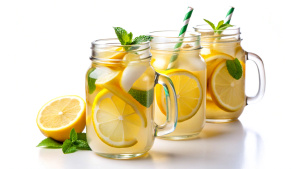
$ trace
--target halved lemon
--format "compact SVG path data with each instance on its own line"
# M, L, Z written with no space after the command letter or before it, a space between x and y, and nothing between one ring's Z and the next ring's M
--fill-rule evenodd
M86 105L84 101L81 97L73 95L68 95L66 96L62 96L54 99L45 104L40 110L37 117L36 121L38 126L41 131L46 137L50 137L58 141L62 142L67 139L69 139L69 135L72 128L78 133L82 132L85 127L86 121L85 115L86 113Z
M244 82L244 75L238 80L234 79L228 72L226 64L226 61L223 61L215 68L211 76L210 81L209 88L213 101L221 108L226 111L230 111L231 112L236 111L243 107L245 103Z
M178 109L178 122L181 122L189 119L195 115L200 107L202 102L203 96L203 89L198 78L192 73L188 71L181 69L173 69L162 72L162 74L167 75L172 81L174 85L177 97ZM165 93L162 87L158 85L155 89L157 102L158 106L162 112L162 113L166 115L166 100Z
M137 137L140 131L144 126L146 122L145 117L140 115L145 112L140 112L137 106L130 104L119 97L115 95L109 91L104 88L96 97L92 109L92 119L95 130L99 138L105 143L113 147L121 148L130 147L134 145L138 142Z

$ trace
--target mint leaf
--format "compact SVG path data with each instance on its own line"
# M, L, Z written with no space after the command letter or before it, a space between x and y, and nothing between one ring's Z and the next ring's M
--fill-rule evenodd
M91 150L91 149L86 141L82 140L76 140L74 144L74 146L75 144L77 148L83 150Z
M128 40L127 45L130 45L132 42L133 35L131 31L128 35Z
M208 23L212 28L214 31L215 29L215 25L211 22L205 19L203 20Z
M135 89L131 89L127 92L142 105L148 108L152 105L154 98L153 98L154 93L154 89L153 88L147 91L144 91Z
M72 146L65 151L65 155L66 154L72 153L77 151L77 149L75 145Z
M149 41L153 38L152 37L145 35L141 35L137 37L132 40L133 36L132 32L131 32L128 34L126 30L120 27L113 27L118 38L122 46L123 45L129 45L140 44L140 43ZM138 48L137 46L134 46L130 48L127 46L126 46L123 48L127 51L130 50L134 50Z
M229 24L225 23L224 25L224 20L219 21L217 27L215 27L215 25L211 22L205 19L203 20L206 22L211 26L215 33L221 34L226 28L234 26Z
M119 40L122 45L125 45L125 41L124 41L123 37L127 36L127 31L120 27L113 27L117 36Z
M136 37L131 44L139 44L143 42L145 42L150 41L154 38L146 35L141 35L137 37Z
M224 20L222 20L220 21L219 22L217 26L216 29L217 31L220 27L220 26L224 24Z
M238 59L236 58L233 60L227 60L226 63L227 69L229 73L234 79L238 80L242 77L243 71L242 67Z
M95 83L97 79L91 78L90 75L96 68L92 68L87 72L87 76L88 90L89 94L91 94L95 91L96 87Z
M65 140L63 143L56 141L55 140L51 138L47 138L40 142L37 146L37 147L54 148L62 148L63 153L65 154L72 153L78 150L91 150L87 142L86 135L86 133L76 133L75 129L73 128L70 133L70 139Z
M75 145L71 145L71 146L64 150L63 148L63 153L66 154L72 153L77 151L77 149Z
M74 128L73 127L70 133L70 140L74 143L77 139L77 134Z
M69 152L69 150L73 145L72 141L69 139L68 139L64 141L62 146L62 150L64 154L68 154L66 153Z
M87 141L86 134L87 133L77 133L78 139L76 140L80 140Z
M120 27L113 27L118 38L122 46L123 45L130 45L132 41L132 36L133 36L131 32L128 34L126 30Z
M39 147L54 148L60 148L62 147L62 143L59 142L54 140L55 139L49 138L47 138L43 140L36 146Z

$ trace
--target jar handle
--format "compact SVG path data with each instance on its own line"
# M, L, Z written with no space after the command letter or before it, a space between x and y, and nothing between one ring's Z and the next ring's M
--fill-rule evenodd
M246 60L250 60L254 62L256 65L258 70L259 78L259 86L258 91L254 97L251 97L247 96L246 99L246 103L247 105L250 104L257 102L262 99L263 96L265 92L266 82L265 72L264 65L262 60L259 56L255 54L250 52L246 52Z
M165 92L166 100L166 121L164 124L160 125L158 125L156 124L155 132L155 136L160 136L168 134L174 131L176 127L177 123L178 114L177 99L177 98L174 86L170 78L164 75L160 74L156 72L155 84L161 84Z

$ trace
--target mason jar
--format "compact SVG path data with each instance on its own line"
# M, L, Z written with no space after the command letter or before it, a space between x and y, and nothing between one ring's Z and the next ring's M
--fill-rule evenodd
M204 127L205 121L206 93L206 65L203 58L199 57L200 47L200 34L196 33L186 32L184 37L178 37L179 31L156 31L150 33L150 36L154 38L151 41L151 49L152 57L151 64L156 71L169 77L172 81L174 85L176 93L178 106L178 119L177 126L174 132L160 137L164 139L177 140L196 138ZM156 96L155 101L155 121L159 124L163 124L167 118L166 114L167 110L166 104L167 102L163 87L157 86L155 89Z
M149 42L132 45L121 45L118 39L100 39L92 43L92 47L91 66L88 70L86 76L86 94L87 110L86 123L87 141L92 150L101 156L117 159L125 159L137 157L142 155L149 151L153 144L155 137L171 133L175 129L177 121L177 111L176 96L174 92L174 88L169 78L154 71L150 63L151 58ZM158 125L153 121L154 101L155 95L154 88L157 83L163 85L169 102L166 106L168 108L167 115L168 119L164 123L164 125Z
M209 25L199 25L194 28L196 32L201 33L201 55L204 59L207 65L207 76L206 109L206 114L207 122L230 122L236 120L242 113L245 106L259 100L263 97L265 89L265 74L263 62L259 56L253 53L244 51L241 45L240 28L236 26L230 27L222 31L213 31ZM245 75L246 61L251 59L257 66L259 74L259 89L255 97L251 97L245 95ZM241 74L239 76L233 73ZM233 72L231 75L229 71Z

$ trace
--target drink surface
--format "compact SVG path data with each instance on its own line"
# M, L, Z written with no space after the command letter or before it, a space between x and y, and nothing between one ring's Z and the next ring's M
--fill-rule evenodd
M100 155L110 157L109 155L143 154L151 148L153 143L155 129L152 121L154 85L155 73L153 69L150 65L149 59L145 61L136 61L133 53L124 55L125 61L100 61L102 62L93 61L92 65L88 71L86 77L87 115L87 121L86 126L88 143L92 150ZM108 56L120 57L120 52L113 53L111 49Z
M206 115L207 121L214 122L228 122L237 119L241 114L244 108L246 102L245 101L245 52L242 48L240 44L240 40L233 38L221 39L217 37L213 38L207 38L201 42L202 47L201 52L202 56L206 62L207 66L207 90ZM242 66L243 72L242 77L238 80L237 80L230 76L227 70L226 65L226 60L232 60L234 59L237 58Z
M199 54L199 49L189 50L187 45L186 50L182 50L178 52L151 49L152 57L151 63L155 70L160 73L169 76L172 81L174 85L177 97L178 109L178 120L177 125L175 131L161 138L172 139L176 140L192 138L197 136L200 132L204 126L205 120L205 102L206 80L205 76L206 74L206 67L204 61L200 59ZM155 89L156 96L155 103L155 122L158 124L163 124L166 119L166 110L165 106L166 102L165 97L163 93L164 92L161 86L156 86ZM174 62L172 68L168 69L169 63L173 55L177 55L177 59Z

